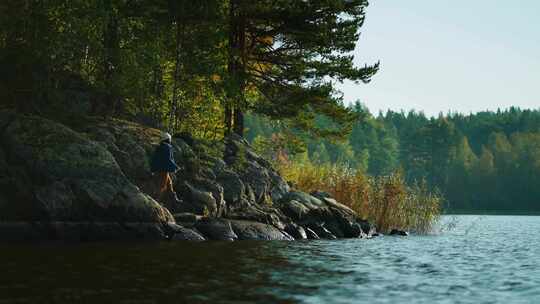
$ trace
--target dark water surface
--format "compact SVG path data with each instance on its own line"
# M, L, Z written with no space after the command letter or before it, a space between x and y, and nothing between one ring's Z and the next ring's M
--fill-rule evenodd
M104 243L63 245L57 244L0 244L0 303L342 303L540 303L540 217L516 216L458 216L455 228L432 236L384 237L368 240L311 241L299 242L240 242L228 243L216 242L194 243L173 242L151 243ZM444 217L443 222L454 221L449 217Z

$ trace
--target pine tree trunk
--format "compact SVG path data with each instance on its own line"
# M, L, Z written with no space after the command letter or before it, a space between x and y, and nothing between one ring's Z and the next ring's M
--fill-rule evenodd
M245 46L246 42L245 33L245 18L243 14L242 9L238 0L231 0L229 15L230 20L229 41L229 58L228 69L229 77L234 83L234 91L229 97L233 103L226 109L225 116L226 132L227 136L231 131L243 137L244 123L244 116L243 111L245 107L245 102L244 93L245 87L244 68Z
M243 137L244 129L244 110L246 107L245 93L246 83L245 75L246 49L246 18L244 13L241 9L239 13L238 36L238 51L239 55L237 67L237 73L239 84L239 97L237 101L238 104L235 113L235 133L241 137Z
M235 133L240 136L243 137L244 125L244 116L243 111L237 108L234 114L235 117L234 132Z
M226 106L225 104L224 117L225 129L224 134L225 136L229 136L231 134L232 130L232 117L233 115L231 106L228 103Z
M175 113L177 108L178 88L178 81L180 66L180 49L181 45L180 41L181 30L178 16L178 12L174 12L176 13L176 33L175 56L175 66L173 78L173 83L172 96L169 105L169 124L168 128L169 132L173 132L173 129L175 117Z
M227 70L230 83L236 81L236 64L235 53L237 45L237 31L236 14L238 7L237 0L231 0L229 8L229 20L228 57ZM229 85L227 95L227 99L225 106L224 116L225 132L225 136L229 136L233 131L233 110L235 103L233 102L236 91Z
M103 104L95 104L93 110L98 114L117 114L123 111L123 106L119 97L117 78L120 58L119 51L118 18L117 14L114 10L110 0L105 1L105 7L108 13L106 26L103 34L104 42L104 48L103 79L105 88Z

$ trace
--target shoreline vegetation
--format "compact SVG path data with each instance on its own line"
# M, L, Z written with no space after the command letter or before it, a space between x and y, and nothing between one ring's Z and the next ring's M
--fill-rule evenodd
M394 228L424 234L431 232L432 228L439 220L443 198L439 194L430 192L425 182L408 186L405 182L401 173L397 172L386 176L370 176L358 170L353 170L346 166L326 164L320 165L305 161L282 161L277 164L278 171L298 189L308 192L316 190L326 191L339 201L351 208L365 219L374 223L382 231L389 231Z

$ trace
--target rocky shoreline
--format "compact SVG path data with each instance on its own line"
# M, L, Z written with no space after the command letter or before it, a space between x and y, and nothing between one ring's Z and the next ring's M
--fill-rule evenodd
M155 180L150 171L149 160L159 140L159 130L120 120L88 117L60 123L36 116L24 115L9 111L0 111L0 241L28 241L51 240L75 241L124 240L286 240L309 239L366 238L376 235L375 227L362 219L352 210L323 192L305 193L292 189L267 161L256 154L243 138L232 136L223 141L207 142L193 139L187 134L179 134L173 138L176 162L183 168L174 179L176 194L161 198L155 197Z

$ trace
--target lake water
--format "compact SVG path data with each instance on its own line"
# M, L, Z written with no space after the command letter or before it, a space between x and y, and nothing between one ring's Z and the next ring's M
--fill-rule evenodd
M216 242L194 243L173 242L151 243L101 243L70 245L50 244L0 244L0 303L288 303L540 303L540 217L516 216L456 216L443 218L443 227L456 226L431 236L383 237L367 240L309 241L285 242Z

